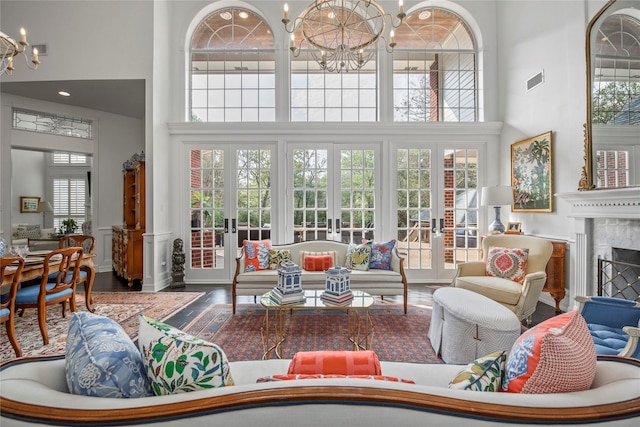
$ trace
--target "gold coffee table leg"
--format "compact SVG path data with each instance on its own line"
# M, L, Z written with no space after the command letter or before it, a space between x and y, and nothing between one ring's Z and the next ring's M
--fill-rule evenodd
M371 349L373 338L373 323L368 308L364 309L364 320L362 317L358 309L352 309L347 309L349 339L354 345L354 350L367 350Z
M282 358L282 345L286 338L286 310L277 308L272 310L266 308L262 329L261 329L263 345L263 352L262 359L269 359L269 353L273 352L276 358ZM270 317L270 311L273 311L272 315Z

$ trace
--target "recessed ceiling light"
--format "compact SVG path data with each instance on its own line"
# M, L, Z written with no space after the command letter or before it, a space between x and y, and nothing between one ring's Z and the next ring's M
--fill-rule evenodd
M220 14L220 17L225 20L231 20L232 18L232 16L230 12L226 11Z
M248 18L248 13L244 11L240 11L242 12L239 12L239 16L244 19Z
M69 97L72 95L68 92L64 91L59 91L58 94L62 96Z
M425 20L431 17L431 11L427 10L423 10L419 15L419 19L421 20Z

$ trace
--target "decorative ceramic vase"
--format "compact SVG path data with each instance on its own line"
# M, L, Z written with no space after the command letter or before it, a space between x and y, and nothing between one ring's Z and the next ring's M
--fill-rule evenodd
M4 256L6 251L6 241L2 238L0 236L0 257Z

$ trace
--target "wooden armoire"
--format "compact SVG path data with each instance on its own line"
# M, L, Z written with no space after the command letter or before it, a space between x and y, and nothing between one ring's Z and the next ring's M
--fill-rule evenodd
M112 242L112 265L115 274L126 281L130 288L135 280L143 281L143 234L145 230L145 161L136 159L136 154L132 159L124 164L123 177L123 225L112 226L113 235Z

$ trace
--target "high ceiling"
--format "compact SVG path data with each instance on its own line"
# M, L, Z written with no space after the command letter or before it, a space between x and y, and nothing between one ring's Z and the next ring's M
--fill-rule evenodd
M11 77L4 77L0 85L0 92L46 101L92 109L139 119L143 119L145 115L145 80L96 80L62 81L14 82L5 81ZM59 90L69 92L71 96L65 97L58 94Z

